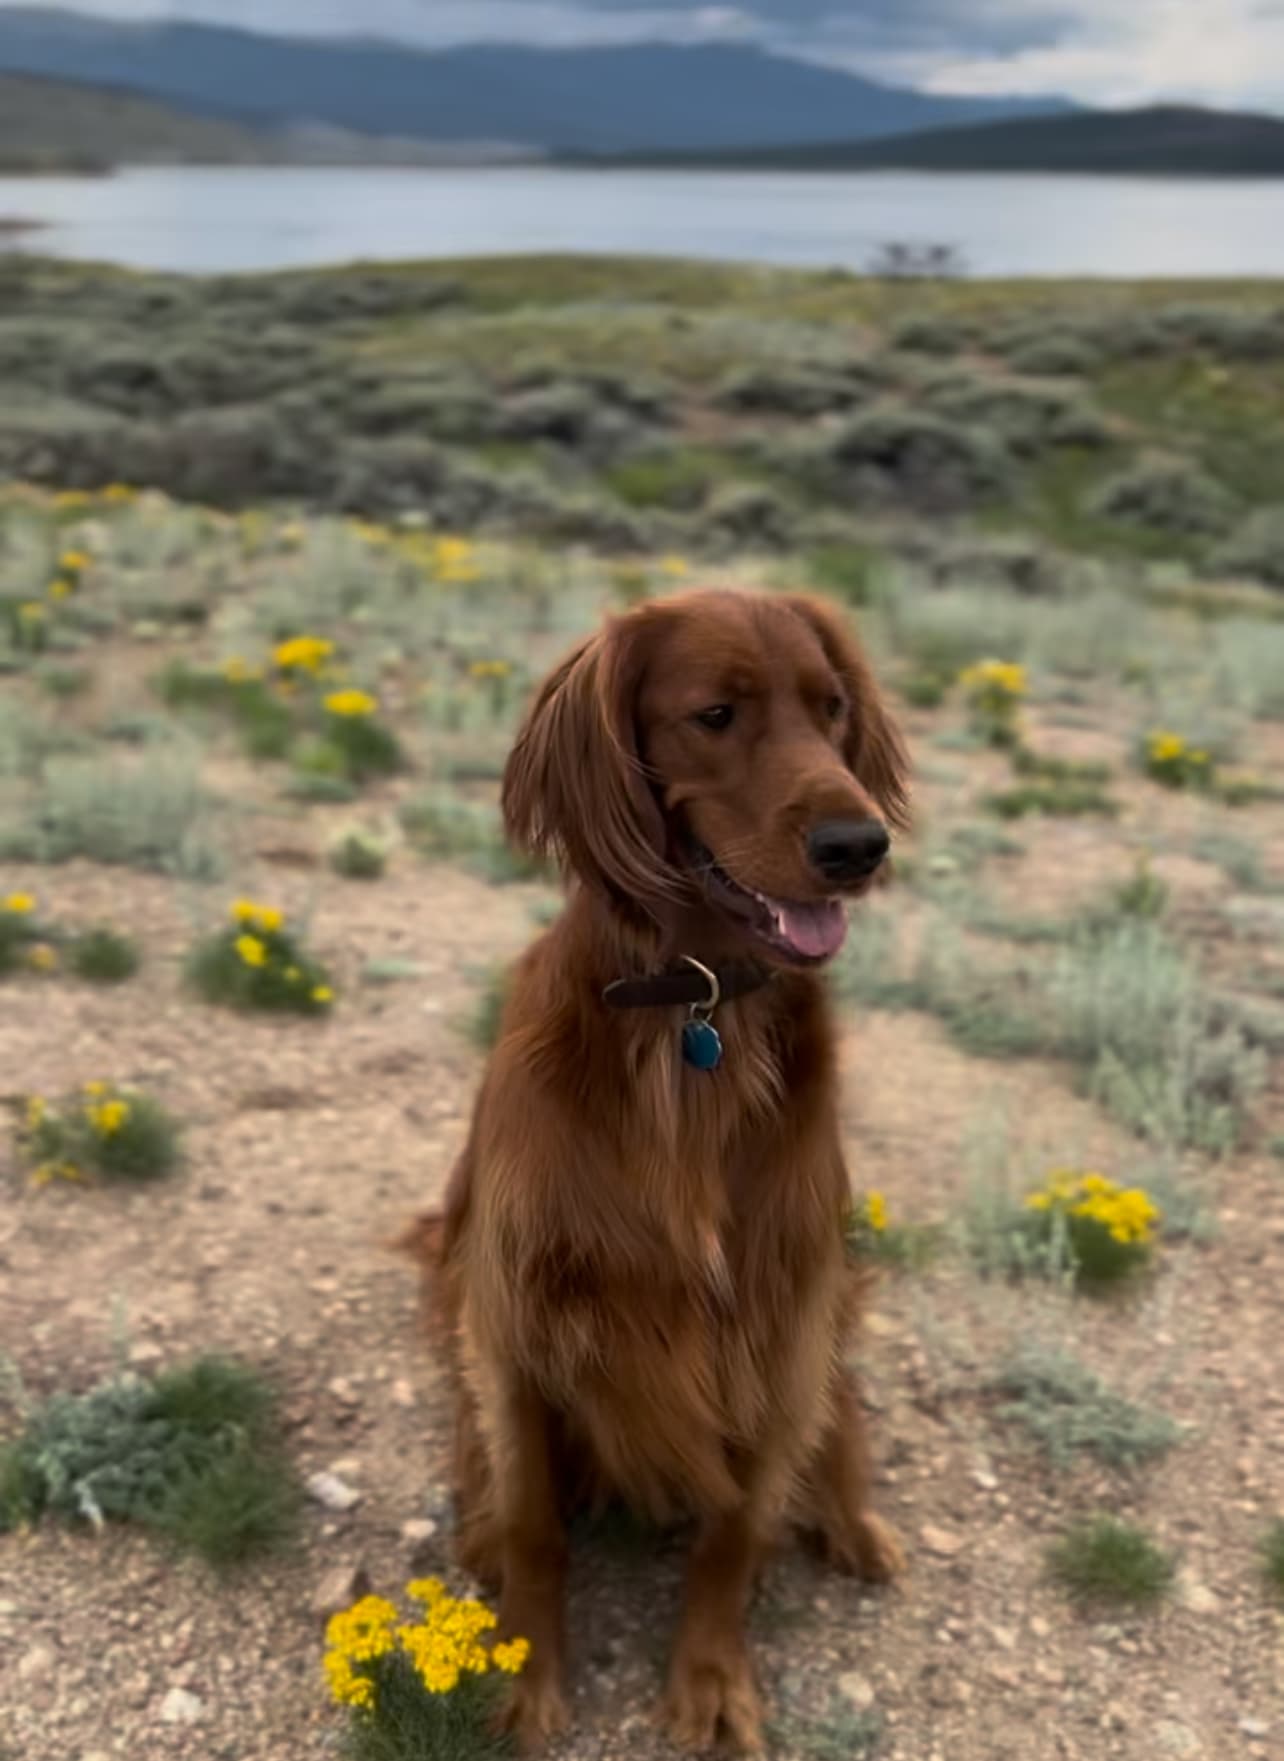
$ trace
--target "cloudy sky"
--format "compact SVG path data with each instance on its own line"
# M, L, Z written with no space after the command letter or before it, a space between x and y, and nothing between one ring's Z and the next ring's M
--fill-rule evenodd
M1163 97L1284 109L1284 0L739 0L738 4L707 4L700 0L64 0L70 8L117 17L211 19L254 28L308 33L381 34L432 44L498 40L559 44L663 38L681 41L716 39L754 41L784 52L943 92L978 94L1060 92L1093 102L1130 103Z

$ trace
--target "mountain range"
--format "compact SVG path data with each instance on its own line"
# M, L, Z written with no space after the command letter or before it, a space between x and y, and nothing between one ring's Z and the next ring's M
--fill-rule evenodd
M365 135L443 142L506 142L556 153L600 154L794 147L866 140L1036 113L1063 113L1071 107L1055 99L986 100L943 97L887 86L844 72L779 57L750 46L641 44L616 48L545 49L522 46L473 46L430 51L382 40L281 37L203 24L122 22L50 9L0 8L0 70L117 89L160 101L179 110L274 132L305 123Z

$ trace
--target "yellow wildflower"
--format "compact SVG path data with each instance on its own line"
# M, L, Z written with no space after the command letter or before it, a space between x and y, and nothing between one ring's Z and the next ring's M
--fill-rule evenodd
M30 1184L36 1188L42 1188L59 1178L73 1183L83 1179L83 1172L77 1165L69 1161L51 1161L39 1165L33 1172L30 1178Z
M128 484L114 482L105 486L100 493L100 498L107 503L123 504L136 499L137 491Z
M660 573L675 579L681 579L689 573L689 563L684 557L674 554L661 556L657 565Z
M246 934L236 938L235 947L238 954L244 963L253 968L261 968L266 963L267 951L264 943L256 936Z
M28 601L21 604L18 609L19 617L23 620L30 623L36 623L45 619L47 615L46 607L38 601Z
M333 989L327 985L318 985L313 988L311 995L313 1002L322 1005L327 1005L333 1001L334 997Z
M324 700L325 709L331 714L343 718L356 718L372 715L378 708L377 700L367 693L354 688L350 688L328 695Z
M56 950L47 943L42 942L34 944L28 951L27 960L32 969L45 972L55 970L58 964L58 956Z
M1173 732L1165 730L1158 730L1149 735L1147 744L1149 756L1154 763L1169 763L1186 755L1186 744L1181 736Z
M86 1082L83 1086L83 1091L87 1096L98 1098L105 1096L108 1092L109 1086L106 1082L99 1080Z
M242 898L234 901L229 909L233 921L241 925L255 927L267 934L279 932L284 925L284 913L276 907L260 905L250 900Z
M29 914L34 910L36 902L34 895L23 892L15 892L8 895L4 901L4 909L8 912L15 914Z
M111 1099L104 1102L90 1110L90 1120L95 1130L103 1137L116 1136L128 1121L131 1110L128 1102L120 1099Z
M335 644L327 639L304 635L288 639L278 644L274 651L273 658L278 669L288 672L297 671L316 675L335 652Z
M91 559L87 553L74 549L63 552L59 559L59 568L62 572L73 576L84 572L90 565Z
M1003 697L1018 698L1025 696L1028 690L1026 669L1021 664L1004 662L996 659L987 659L964 669L959 676L959 683L970 693L992 692Z
M475 679L484 679L488 678L501 679L509 677L513 670L510 662L501 659L476 661L469 666L469 675Z
M502 1642L494 1646L491 1656L495 1667L507 1674L519 1674L530 1657L530 1642L523 1638L518 1638L508 1642Z
M867 1195L862 1210L862 1218L869 1228L877 1233L884 1233L888 1226L888 1213L884 1195L878 1191L872 1191Z
M71 583L63 579L59 578L52 581L47 590L47 597L54 602L59 602L69 597L73 590Z
M33 1095L27 1099L25 1118L26 1127L28 1131L35 1131L43 1123L48 1110L47 1103L43 1096Z

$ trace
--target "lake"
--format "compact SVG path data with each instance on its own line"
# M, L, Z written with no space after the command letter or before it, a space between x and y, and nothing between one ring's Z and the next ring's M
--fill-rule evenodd
M342 262L540 252L630 253L859 270L889 241L956 246L972 274L1002 276L1223 277L1284 276L1284 182L899 173L802 174L512 168L135 168L98 180L0 178L0 220L20 218L44 223L22 237L28 250L182 272L251 271Z

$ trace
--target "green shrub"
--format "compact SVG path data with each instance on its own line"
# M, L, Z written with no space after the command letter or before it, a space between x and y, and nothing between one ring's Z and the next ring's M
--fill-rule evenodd
M386 871L387 849L383 841L362 830L352 829L345 833L330 851L330 865L336 873L351 879L372 880L381 878Z
M57 1179L75 1180L87 1175L105 1180L139 1183L162 1178L173 1171L181 1157L177 1122L159 1102L136 1091L97 1081L87 1084L81 1094L52 1105L41 1096L30 1097L20 1141L22 1159L30 1169L33 1183L42 1187Z
M1235 499L1218 481L1189 463L1168 460L1140 464L1105 481L1093 494L1089 509L1096 517L1139 525L1149 529L1179 536L1218 536L1224 534L1234 522L1236 507Z
M140 966L140 954L136 943L130 938L109 929L101 928L86 932L74 938L69 947L66 958L67 966L76 976L93 983L112 984L123 982L135 974Z
M1033 1242L1064 1252L1078 1281L1097 1287L1119 1283L1147 1267L1153 1253L1155 1227L1162 1221L1161 1212L1143 1188L1126 1188L1098 1173L1054 1170L1043 1187L1029 1194L1025 1200L1026 1226Z
M1067 817L1094 815L1113 817L1119 812L1119 805L1097 785L1072 779L1032 781L1005 791L992 792L984 797L981 805L1004 820L1020 819L1032 814Z
M1274 587L1284 587L1284 505L1259 509L1248 515L1210 560L1214 568L1256 578Z
M363 690L346 689L328 694L324 699L325 725L324 742L340 754L342 771L353 781L362 782L373 777L393 774L403 768L405 759L395 733L377 718L378 701Z
M1268 1586L1279 1598L1284 1599L1284 1517L1277 1520L1269 1532L1263 1545L1263 1569Z
M49 759L43 769L43 787L16 822L0 828L0 854L54 863L81 856L100 863L205 878L217 873L222 862L208 835L209 802L193 764L167 754L146 752L134 764L107 759Z
M1004 1397L997 1416L1022 1426L1045 1452L1054 1467L1067 1468L1080 1453L1090 1454L1111 1466L1132 1466L1164 1454L1180 1438L1179 1428L1163 1414L1150 1412L1114 1393L1093 1371L1065 1352L1027 1347L1005 1366L996 1382L996 1391Z
M110 1379L82 1395L60 1394L27 1412L21 1434L0 1448L0 1530L49 1516L101 1525L110 1520L136 1522L222 1566L279 1545L293 1531L299 1503L295 1481L274 1439L278 1431L271 1395L257 1374L230 1361L206 1357L169 1371L152 1382L130 1375Z
M1137 1527L1106 1515L1075 1524L1049 1552L1048 1563L1052 1578L1077 1602L1145 1605L1157 1601L1169 1587L1175 1571L1173 1559Z
M961 424L906 403L882 402L845 420L819 438L801 443L794 462L805 483L846 504L905 502L926 509L962 508L999 494L1010 485L1010 459L1001 437L982 424Z
M328 1013L334 1003L334 990L327 970L308 954L276 908L238 899L231 907L232 923L200 942L188 958L187 973L189 982L207 1002L244 1010L287 1012L314 1016Z

